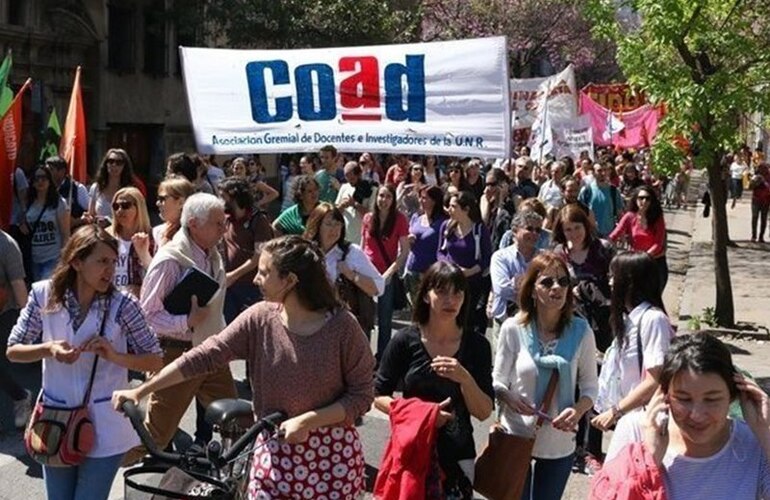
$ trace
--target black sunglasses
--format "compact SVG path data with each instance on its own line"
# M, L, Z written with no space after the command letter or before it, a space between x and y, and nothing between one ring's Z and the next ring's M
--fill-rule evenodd
M107 164L124 165L125 163L126 162L122 159L112 158L108 158L105 163Z
M542 228L534 226L525 226L522 228L529 232L533 232L540 233L542 229Z
M650 200L650 196L645 195L641 195L636 197L638 201L639 200Z
M120 209L124 210L128 210L136 205L132 202L126 201L120 201L118 202L113 202L112 207L113 211L116 211Z
M486 185L484 186L491 187L496 187L498 186L498 182L488 182L484 184Z
M563 276L555 280L553 277L545 277L539 280L538 284L546 288L552 288L557 283L559 287L564 288L568 287L570 283L570 278L567 276Z

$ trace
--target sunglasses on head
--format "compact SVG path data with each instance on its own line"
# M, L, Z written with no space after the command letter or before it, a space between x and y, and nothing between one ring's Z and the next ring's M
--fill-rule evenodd
M125 201L117 201L112 204L112 208L114 212L120 209L124 210L128 210L133 207L135 206L133 202Z
M570 278L567 276L563 276L557 279L550 277L545 277L539 280L538 284L544 287L548 288L552 288L556 284L562 288L566 288L570 283Z

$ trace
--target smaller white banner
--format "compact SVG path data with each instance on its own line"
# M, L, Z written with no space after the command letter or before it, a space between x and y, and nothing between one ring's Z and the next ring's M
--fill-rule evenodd
M554 127L554 155L558 158L565 156L569 156L576 160L578 160L582 152L587 151L592 161L594 160L594 153L593 130L589 118L585 115L581 115L578 120L565 124Z

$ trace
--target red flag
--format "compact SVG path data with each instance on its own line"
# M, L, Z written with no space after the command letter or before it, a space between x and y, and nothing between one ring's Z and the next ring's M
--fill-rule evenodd
M24 93L31 84L32 79L28 78L13 100L8 109L0 121L0 179L6 179L10 182L0 182L0 223L5 230L10 225L13 191L13 177L15 172L21 138L22 126L22 98Z
M68 163L71 178L85 184L87 175L86 154L86 127L81 88L81 67L77 66L73 88L59 148L61 155Z

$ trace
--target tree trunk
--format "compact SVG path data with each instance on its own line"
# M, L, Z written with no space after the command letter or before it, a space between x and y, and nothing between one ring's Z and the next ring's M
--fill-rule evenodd
M727 197L726 181L722 175L721 159L718 154L714 154L708 169L709 188L712 202L712 228L714 264L716 284L716 299L715 314L718 325L726 327L733 327L735 323L734 316L734 307L732 289L727 250L729 235L726 204L728 196Z

